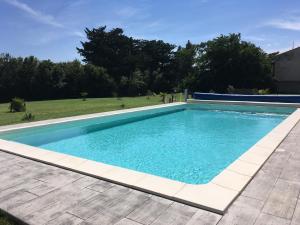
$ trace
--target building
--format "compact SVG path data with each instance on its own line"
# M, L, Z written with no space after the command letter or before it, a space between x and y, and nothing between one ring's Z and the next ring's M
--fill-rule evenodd
M278 54L275 59L273 65L273 71L274 77L276 81L277 87L279 93L290 94L300 94L300 47L299 47L283 53Z

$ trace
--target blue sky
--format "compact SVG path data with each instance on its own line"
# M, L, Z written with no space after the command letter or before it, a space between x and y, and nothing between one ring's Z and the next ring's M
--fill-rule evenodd
M268 52L289 50L294 40L295 46L300 46L300 0L169 0L35 0L0 0L0 52L8 52L15 56L23 56L34 55L41 59L50 59L56 61L66 61L80 58L75 49L80 46L80 41L85 40L84 27L91 28L106 25L110 28L119 27L123 28L126 34L136 38L151 39L160 39L178 45L184 45L188 39L197 44L222 34L240 32L243 39L253 42Z

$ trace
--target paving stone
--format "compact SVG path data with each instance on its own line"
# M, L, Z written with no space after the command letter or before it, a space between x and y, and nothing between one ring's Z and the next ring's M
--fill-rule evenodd
M42 183L40 184L39 185L28 190L29 192L39 196L42 196L48 193L57 189L58 188L63 186L64 185L60 185L54 186L44 182L40 182Z
M125 193L120 197L116 198L112 198L104 203L98 205L99 207L97 208L98 212L92 216L85 220L86 224L94 224L109 225L117 223L119 221L125 217L131 212L135 209L140 207L146 201L149 199L149 195L136 191L130 191L129 193ZM93 209L95 213L95 208L93 208Z
M197 211L197 209L186 205L175 202L169 207L169 208L154 221L151 225L183 225L187 223L194 215Z
M83 220L73 215L66 213L62 214L62 215L58 217L53 220L52 220L45 224L46 225L77 225L83 222Z
M297 204L297 205L293 215L292 221L291 225L299 225L300 223L300 200L298 197Z
M73 182L66 186L56 191L51 192L51 194L40 197L26 203L22 205L11 210L12 213L20 218L21 218L34 224L41 224L49 221L63 214L63 211L74 207L82 201L89 198L96 196L97 192L85 188L89 181L94 183L94 180L90 180L87 176L86 178L82 178L75 182Z
M97 180L94 184L92 184L86 188L88 188L98 192L103 192L113 187L114 185L115 184L105 181L101 180Z
M87 198L91 197L95 193L90 190L86 189L81 191L77 193L66 194L57 201L51 203L45 206L34 212L29 214L24 217L25 220L28 221L33 224L43 224L56 218L60 216L67 210L74 207L82 201Z
M135 209L141 207L148 199L149 201L149 195L142 192L133 190L134 191L132 191L124 197L120 199L119 200L118 202L114 200L109 202L106 203L108 203L107 206L103 212L113 212L113 213L118 215L119 216L125 217Z
M230 207L226 213L221 219L218 225L253 225L256 219L259 215L263 206L263 202L258 200L243 196L239 196Z
M267 172L263 170L260 170L259 172L247 186L243 192L242 193L243 196L245 196L257 199L263 201L265 201L269 195L273 188L277 179L273 176L269 176L271 175Z
M271 215L266 214L262 213L257 220L254 225L288 225L290 224L290 220L285 219Z
M3 177L7 176L7 173L18 170L22 169L22 167L14 164L13 162L12 165L7 165L5 164L2 168L0 165L0 175L1 177L5 176ZM1 162L0 164L1 166Z
M14 208L19 206L29 201L37 198L37 196L23 190L19 190L19 191L14 192L0 198L0 208L6 211L9 211Z
M211 212L200 209L197 212L191 219L187 224L188 225L216 225L218 223L222 216Z
M44 173L40 173L39 175L35 177L37 179L45 182L49 184L54 184L58 185L58 184L63 186L74 181L79 179L79 178L83 177L83 175L70 171L58 169L53 169L55 170L50 170Z
M35 178L35 177L38 173L43 171L44 170L40 170L38 171L32 168L20 168L18 169L5 171L7 172L3 174L1 174L0 191L19 185L20 185L26 181L27 180ZM44 169L45 172L48 169Z
M284 168L280 168L274 167L273 168L267 165L266 166L264 165L261 169L260 171L264 171L266 173L270 175L268 176L274 177L272 178L278 179L280 176L283 169Z
M300 188L300 184L280 179L276 182L276 183L273 189L264 205L263 212L269 214L279 217L285 218L287 219L291 219L297 202L297 198L299 194Z
M291 138L290 135L285 139L284 143L283 141L279 147L284 149L290 152L298 151L296 150L299 149L300 143L297 139L299 139L299 135L298 137L295 137Z
M29 190L40 185L40 184L44 182L42 182L34 179L25 179L27 180L23 180L23 182L15 186L8 188L4 190L0 191L0 198L1 198L17 191L25 191L29 192Z
M114 225L141 225L141 224L126 218L125 218L121 220Z
M300 182L300 161L296 160L292 160L290 159L282 171L280 178L291 181Z
M296 151L292 153L290 158L291 160L295 160L299 161L300 164L300 151Z
M24 182L10 188L4 190L0 192L0 208L4 210L10 211L10 210L38 197L38 196L33 194L27 191L31 188L40 185L41 182L37 180L31 179L29 179L24 181Z
M162 214L163 212L174 202L163 198L153 196L141 206L128 215L127 218L142 223L146 225L150 224Z
M1 154L0 157L0 168L2 165L6 165L3 163L6 162L10 160L14 160L15 158L15 156L10 154Z
M42 164L42 163L25 158L21 158L21 157L16 159L15 164L20 166L24 168L28 168L43 169L47 168L49 170L53 170L57 168L55 167L53 167L46 164Z
M270 169L271 170L275 168L280 169L284 168L285 167L288 160L291 154L291 153L287 151L285 152L274 152L267 161L264 165L263 167L266 169Z
M81 223L79 224L82 225L112 225L116 223L122 219L123 217L118 216L113 213L105 212L99 212L88 219Z
M105 207L108 207L113 204L118 202L119 200L123 198L131 192L132 191L128 188L123 187L119 186L115 186L107 191L105 194L101 193L100 193L93 197L82 202L76 207L73 207L75 208L69 210L70 213L79 217L83 219L87 219L92 216L105 209Z

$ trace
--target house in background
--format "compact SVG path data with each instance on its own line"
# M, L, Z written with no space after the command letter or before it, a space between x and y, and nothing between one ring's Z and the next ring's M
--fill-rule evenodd
M281 53L276 56L274 61L273 64L273 71L274 79L276 80L276 84L278 91L278 93L291 94L300 94L300 47Z

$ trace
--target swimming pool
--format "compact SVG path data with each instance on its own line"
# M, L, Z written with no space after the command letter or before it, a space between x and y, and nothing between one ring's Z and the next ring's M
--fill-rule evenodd
M173 106L94 118L10 131L0 133L0 138L82 158L162 177L189 184L205 184L209 182L293 112L295 108L255 106L196 104L185 104Z

